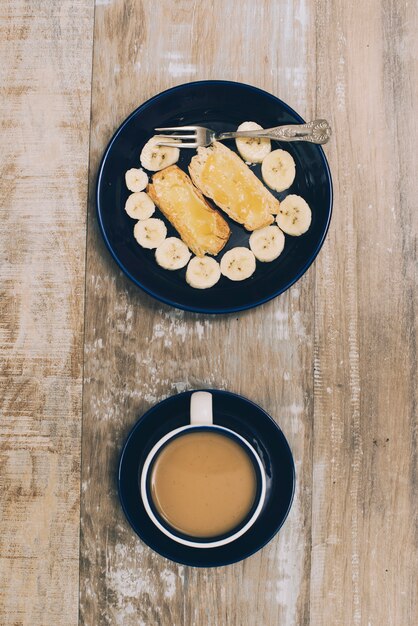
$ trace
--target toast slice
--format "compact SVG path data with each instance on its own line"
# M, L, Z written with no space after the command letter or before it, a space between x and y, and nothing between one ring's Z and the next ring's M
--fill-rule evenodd
M195 185L233 219L250 231L269 225L274 221L273 215L278 213L280 203L269 191L237 154L219 142L214 142L211 146L204 148L198 148L197 155L192 158L189 168L190 175Z
M178 167L173 165L153 175L152 181L147 188L147 192L154 202L178 232L181 238L195 255L201 257L206 254L215 255L220 252L230 237L230 229L227 223L220 213L211 207L201 193L193 184L189 176Z

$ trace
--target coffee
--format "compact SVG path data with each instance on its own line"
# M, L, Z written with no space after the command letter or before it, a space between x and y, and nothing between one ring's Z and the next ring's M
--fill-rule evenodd
M250 457L243 447L232 438L215 432L200 431L186 434L175 438L164 447L158 456L152 469L150 486L152 499L159 514L171 527L187 535L204 538L214 537L232 531L249 513L255 500L257 485L256 473Z

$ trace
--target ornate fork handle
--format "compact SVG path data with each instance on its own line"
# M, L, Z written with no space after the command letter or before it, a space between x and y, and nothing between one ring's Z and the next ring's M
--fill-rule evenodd
M287 125L256 131L241 131L226 133L221 133L215 137L219 140L241 137L256 137L267 138L286 142L297 141L307 141L316 144L324 144L328 142L332 132L327 120L320 119L299 125Z

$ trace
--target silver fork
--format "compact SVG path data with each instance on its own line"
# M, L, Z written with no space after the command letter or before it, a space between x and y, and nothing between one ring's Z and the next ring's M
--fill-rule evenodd
M157 142L158 145L183 148L196 148L200 146L208 146L215 141L219 141L241 137L266 138L285 142L300 141L305 141L316 144L324 144L328 142L331 135L331 129L327 121L323 119L319 119L298 125L285 125L267 129L248 131L241 131L217 133L209 128L198 126L186 126L176 127L156 128L155 131L187 131L188 134L166 134L167 140ZM171 140L181 140L181 143Z

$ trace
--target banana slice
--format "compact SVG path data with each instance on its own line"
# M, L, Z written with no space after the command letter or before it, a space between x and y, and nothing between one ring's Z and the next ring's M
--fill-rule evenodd
M166 270L176 270L184 267L190 261L191 254L185 243L178 238L174 237L169 237L159 246L157 247L155 255L157 263Z
M248 163L261 163L266 156L271 152L271 143L269 139L255 138L236 138L236 144L237 148L242 158ZM258 130L262 129L263 127L256 123L257 122L244 122L238 126L237 131Z
M290 187L294 180L296 171L295 163L293 157L286 151L278 149L269 153L262 162L261 171L264 182L271 188L277 191L282 191Z
M148 183L148 175L141 169L131 168L125 173L125 177L126 185L129 190L133 192L139 192L143 191L146 187Z
M283 232L276 226L268 226L254 231L253 232L250 237L249 242L250 247L256 258L257 259L262 262L270 262L276 259L281 253L284 247L285 239Z
M254 254L250 249L243 247L236 247L225 253L221 260L220 265L221 273L232 281L239 281L247 279L254 273L256 266L256 262Z
M280 203L279 212L276 218L277 223L284 232L290 235L297 236L301 235L307 231L311 223L312 216L310 207L304 199L298 195L290 194Z
M155 218L152 218L137 222L134 228L134 236L139 245L148 249L155 249L163 243L166 237L167 229L163 221Z
M144 192L137 192L131 194L128 198L125 205L125 210L129 216L134 219L141 220L145 220L151 217L155 210L155 206L153 202L149 196Z
M161 138L161 136L155 134L144 146L140 155L140 160L143 167L150 171L158 171L174 164L178 161L180 154L179 148L177 148L155 145ZM179 143L179 140L170 140L178 143Z
M221 274L219 263L212 257L205 256L203 257L195 257L190 260L186 272L186 282L192 287L199 289L204 289L212 287L219 281Z

